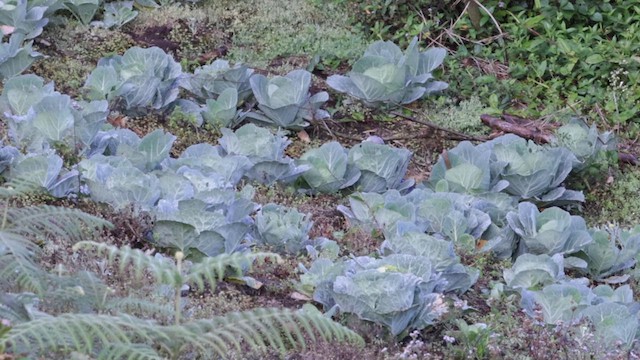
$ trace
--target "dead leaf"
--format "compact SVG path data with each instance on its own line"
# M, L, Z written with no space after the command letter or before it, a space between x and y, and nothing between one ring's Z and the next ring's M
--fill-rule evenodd
M306 131L304 130L302 130L297 133L299 139L306 143L310 143L311 141L310 137Z
M308 296L305 295L298 292L292 292L290 296L292 299L300 301L309 301L314 300Z

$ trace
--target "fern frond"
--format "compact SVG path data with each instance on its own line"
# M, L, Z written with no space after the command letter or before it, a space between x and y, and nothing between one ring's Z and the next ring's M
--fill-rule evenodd
M120 343L116 344L112 344L102 349L98 355L97 360L112 360L110 359L119 360L161 360L166 359L161 356L150 346L139 344L127 344Z
M24 178L13 178L8 181L2 184L2 187L0 187L0 199L8 199L14 197L22 196L31 193L38 192L42 191L42 186L36 183L31 180Z
M184 277L181 273L174 262L167 258L158 258L147 254L137 249L133 249L128 246L118 247L102 243L87 241L81 241L74 246L74 250L83 249L93 249L100 255L105 256L110 266L119 261L119 272L131 274L128 266L132 266L134 271L134 279L140 279L143 275L143 271L148 271L156 281L175 287L179 287L186 283L192 283L201 289L208 285L215 289L216 284L232 271L238 274L250 268L254 261L262 261L269 259L280 262L280 258L277 254L265 253L243 253L223 254L213 257L207 257L189 267L188 272Z
M31 237L39 237L54 236L66 239L74 243L85 238L88 230L114 227L111 223L101 218L88 214L76 209L44 205L21 208L10 208L7 213L7 222L6 229L18 234Z
M249 270L255 261L262 261L269 259L276 261L281 261L279 255L271 253L233 253L231 254L223 254L213 257L208 257L190 267L185 279L186 283L195 284L199 289L203 289L207 285L214 289L217 283L221 281L231 272L239 276L245 271Z
M250 311L229 314L209 320L200 320L182 325L162 326L156 323L127 316L114 316L79 314L67 314L56 317L46 317L15 325L0 342L10 353L36 355L53 351L79 352L87 354L99 353L99 358L110 359L151 359L160 358L154 349L163 350L173 357L188 349L206 356L213 354L224 358L233 350L240 352L248 348L255 351L262 351L272 347L283 353L293 349L306 349L306 338L315 342L318 336L325 341L346 341L362 344L363 340L356 333L324 316L317 310L294 311L287 309L257 309Z
M149 272L154 277L156 281L174 286L182 286L184 283L181 275L177 270L175 264L162 258L159 258L146 254L140 250L132 248L128 246L118 247L102 243L90 241L81 241L74 245L74 252L79 249L96 251L98 255L105 256L109 264L112 265L116 262L119 262L119 269L120 273L124 273L131 274L129 266L133 267L133 275L136 280L141 279L145 270Z
M274 348L283 353L293 349L306 349L306 338L316 342L318 334L323 341L347 341L362 345L363 341L361 337L351 330L333 321L316 310L312 311L308 310L296 311L285 309L257 309L249 311L233 313L215 318L211 320L201 320L183 325L190 333L201 334L197 337L184 339L185 343L200 349L207 348L215 352L218 356L225 357L231 350L242 351L243 346L249 346L252 350L257 351Z
M21 234L5 230L0 230L0 277L1 281L7 283L14 282L26 289L38 293L43 291L44 285L41 278L42 272L35 262L35 254L39 251L39 247L33 242Z
M117 313L123 313L131 315L139 316L143 315L157 318L160 317L171 318L174 314L173 304L161 304L130 296L111 300L107 305L107 308Z
M23 257L16 257L11 254L0 255L0 289L17 285L22 290L32 291L37 294L41 294L45 291L46 285L46 275L38 265L33 262L34 259Z
M29 307L34 301L35 297L34 294L27 293L15 294L5 293L0 295L0 319L5 319L10 320L13 324L32 320L33 318L32 313Z
M74 351L91 354L95 348L101 349L108 345L142 343L152 344L156 341L167 342L172 340L162 331L163 327L149 321L127 316L113 316L86 314L66 314L55 317L50 316L15 325L1 341L4 346L10 353L19 354L23 353L38 354L54 351Z

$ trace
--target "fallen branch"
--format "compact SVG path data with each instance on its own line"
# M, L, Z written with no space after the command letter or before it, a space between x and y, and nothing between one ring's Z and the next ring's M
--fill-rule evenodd
M530 125L531 123L524 124L519 124L517 118L512 116L507 115L502 118L498 118L485 114L479 116L484 124L494 129L508 133L512 133L524 138L533 140L539 143L549 143L553 141L554 137L552 134L546 133L535 127Z
M618 152L618 161L621 163L628 164L636 166L638 165L638 160L636 156L632 154L620 152Z
M456 140L467 140L483 142L489 139L486 137L480 137L469 135L450 129L437 125L428 121L422 120L400 113L401 112L392 111L391 114L413 122L415 122L429 127L433 129L448 133L456 137L451 139Z
M505 114L500 118L493 117L489 115L483 114L481 117L482 122L486 125L492 128L500 131L517 135L521 137L535 141L537 143L550 143L554 140L554 136L550 131L552 130L538 127L531 121L511 115ZM638 160L635 155L619 151L618 152L618 159L619 163L624 164L638 165Z

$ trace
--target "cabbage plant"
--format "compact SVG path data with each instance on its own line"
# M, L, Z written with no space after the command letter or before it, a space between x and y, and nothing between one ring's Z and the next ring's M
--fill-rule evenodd
M518 205L518 210L507 213L507 221L511 230L518 236L519 240L517 255L525 253L554 255L555 254L573 254L581 250L592 241L583 218L579 216L575 216L557 207L548 208L540 212L533 203L523 202Z
M546 254L537 255L531 254L523 254L516 259L511 268L503 270L503 276L507 286L514 289L521 289L526 290L540 288L546 285L552 284L560 280L564 279L564 259L561 254L550 256Z
M574 279L561 281L545 286L542 290L524 292L523 304L525 312L535 317L535 306L540 310L545 323L554 325L560 322L574 324L583 319L589 320L593 324L595 337L607 346L613 346L621 344L626 348L630 347L635 340L640 324L638 318L639 304L633 300L633 293L630 287L626 285L614 289L607 285L600 285L594 288L589 288L587 279Z
M292 159L284 155L284 151L291 142L280 132L273 134L268 129L262 128L252 124L248 124L238 128L235 132L225 128L221 129L223 135L219 140L223 156L234 155L244 156L250 161L252 165L245 175L249 179L258 181L267 184L271 184L277 181L290 182L295 180L301 174L310 168L305 165L299 165Z
M299 213L295 208L289 208L275 204L267 204L262 207L255 216L255 234L256 240L260 243L268 246L278 253L297 254L310 244L309 233L313 224L308 214Z
M145 172L136 167L127 158L120 156L105 156L100 154L83 160L79 163L79 168L82 175L82 180L87 186L89 193L94 201L107 203L117 210L123 209L132 205L141 210L148 211L153 208L161 197L161 190L159 180L155 174Z
M591 278L598 281L605 281L609 283L626 281L629 276L614 276L625 270L632 268L637 264L637 260L640 253L640 225L630 230L624 230L616 226L612 226L601 229L592 229L591 234L593 241L585 246L576 256L586 261L587 265L586 269L581 269Z
M585 124L584 120L574 118L569 123L562 126L556 130L556 141L558 145L568 148L576 157L579 163L573 165L575 171L581 171L592 165L606 164L608 153L612 153L617 151L617 142L613 133L609 131L603 133L599 133L595 124L590 127Z
M255 70L249 68L245 65L240 63L230 66L229 62L221 59L217 59L210 64L196 69L193 74L188 76L183 82L181 86L202 100L215 99L228 89L236 89L237 99L237 106L252 94L251 85L249 81Z
M563 147L541 146L514 135L506 135L476 146L468 142L464 142L442 155L434 167L429 180L431 187L457 192L480 195L501 192L508 194L519 200L526 200L549 206L574 203L584 201L584 195L580 192L567 189L562 185L578 160L571 151Z
M10 0L4 1L0 4L0 24L11 27L12 34L21 34L21 41L35 38L41 34L45 25L47 25L49 21L45 14L49 11L49 6L39 6L40 4L26 0Z
M311 83L311 73L305 70L293 70L285 76L279 76L269 79L259 73L250 78L251 87L261 113L252 112L247 116L261 123L289 129L298 129L308 125L307 121L329 117L328 113L320 108L328 99L328 94L323 91L311 96L309 90Z
M366 192L383 192L390 189L396 189L400 191L406 190L415 184L413 179L404 179L412 154L409 150L400 148L395 148L385 144L379 144L369 141L364 141L350 149L348 158L350 163L360 170L361 176L354 185L357 191Z
M383 194L373 193L355 193L349 196L349 207L338 205L337 210L341 212L348 221L350 226L358 226L368 230L376 230L381 231L394 232L396 227L399 222L414 224L417 222L416 215L416 205L408 201L396 190L390 190Z
M248 207L246 201L236 198L235 201L206 201L198 199L180 200L177 208L166 211L155 211L156 219L153 230L153 236L154 242L157 246L174 248L183 252L188 255L197 251L207 256L216 256L225 253L229 254L247 249L247 235L252 225L252 221L249 215L253 212L254 206L250 201Z
M349 162L348 155L348 151L338 142L333 141L324 144L318 148L311 149L304 153L300 158L301 162L310 166L308 170L301 175L305 183L313 192L330 193L334 193L340 190L354 185L360 177L361 172L354 164Z
M236 106L238 101L238 94L236 88L228 88L223 90L216 100L207 98L205 107L202 110L202 116L205 122L217 129L225 127L232 128L236 127L244 118L244 114L239 111Z
M22 75L7 80L0 98L0 106L7 120L9 128L9 137L15 144L25 147L28 151L40 152L54 146L64 145L69 149L73 149L75 155L89 155L100 152L100 130L106 122L108 111L108 105L106 101L73 101L69 96L60 94L54 90L53 83L45 84L43 79L34 75Z
M145 113L151 110L165 110L176 100L179 90L179 82L183 75L180 64L175 61L172 56L167 54L161 49L156 47L148 48L132 47L122 55L116 55L100 59L97 66L88 77L85 83L84 88L89 98L95 100L106 100L123 106L122 111L129 114Z
M446 50L442 48L431 48L423 52L417 50L418 40L415 36L404 54L397 45L389 41L378 41L369 46L362 58L355 62L347 76L333 75L327 79L327 84L335 90L341 92L346 93L361 100L366 104L373 107L388 106L392 107L413 102L428 94L446 89L449 85L440 81L433 81L432 72L441 65L446 55Z
M24 42L25 35L21 34L12 34L10 37L8 43L3 40L0 46L0 78L5 79L10 78L21 73L29 67L36 60L44 56L32 49L32 41Z
M134 1L119 1L106 3L104 5L103 21L91 21L92 26L108 28L119 28L136 18L139 12L133 9Z

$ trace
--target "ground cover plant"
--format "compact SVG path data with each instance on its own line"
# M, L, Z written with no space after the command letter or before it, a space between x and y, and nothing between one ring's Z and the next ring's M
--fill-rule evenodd
M637 290L640 247L640 220L630 206L637 196L636 173L628 164L635 162L633 95L622 95L626 80L634 82L632 32L639 15L633 5L531 2L513 4L469 2L298 1L241 3L219 0L190 3L143 0L128 2L18 0L0 5L0 27L8 55L0 59L1 88L0 203L0 358L196 359L329 358L403 359L408 358L631 358L640 351ZM605 72L614 80L613 106L604 103ZM517 101L520 116L547 116L543 119L524 119L495 112L512 109ZM602 52L617 44L613 70ZM629 27L607 27L618 20ZM541 49L547 39L555 47Z

